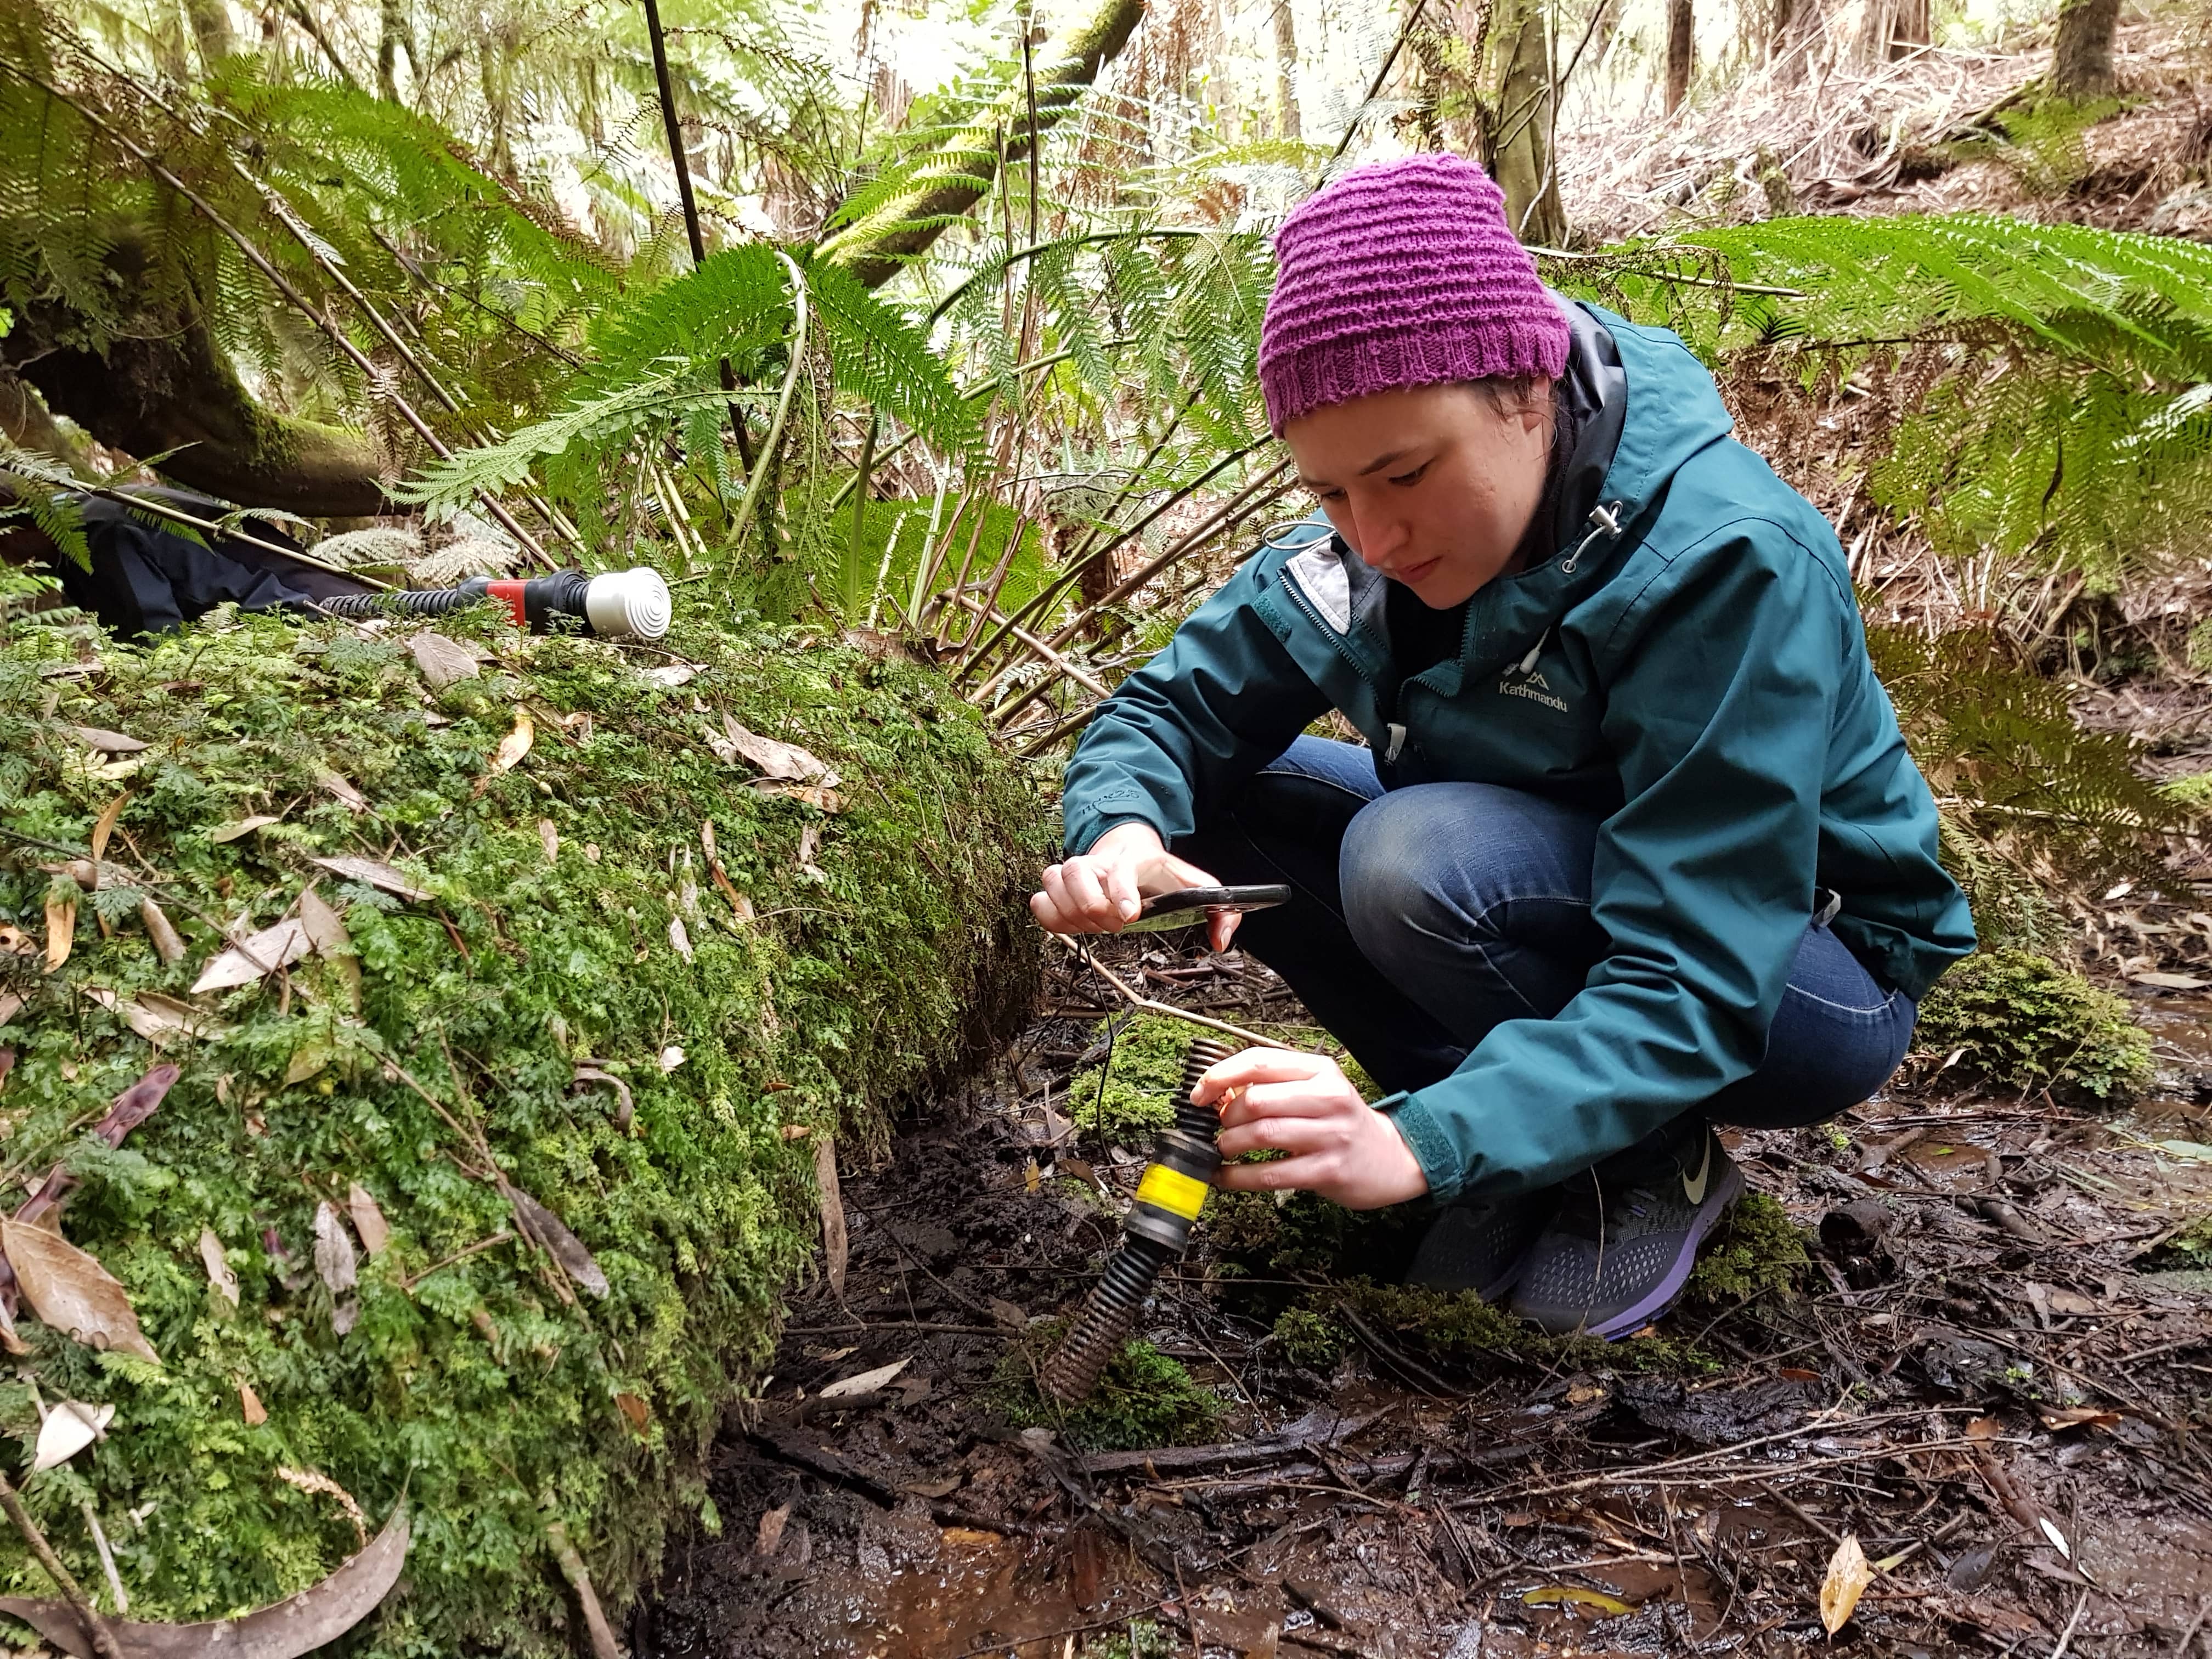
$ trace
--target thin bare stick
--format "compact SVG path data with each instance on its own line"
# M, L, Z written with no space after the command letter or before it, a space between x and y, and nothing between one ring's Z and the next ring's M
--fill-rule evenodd
M1025 629L1016 627L1012 631L1021 642L1060 672L1103 699L1111 695L1110 688L1056 652L1042 640ZM987 620L999 620L998 614L985 603L968 594L956 595L956 602Z
M1238 1038L1251 1045L1295 1052L1290 1046L1242 1027L1143 996L1096 960L1086 947L1067 936L1054 933L1051 937L1076 954L1089 967L1107 981L1113 988L1133 1006Z
M114 1636L83 1589L58 1557L47 1540L25 1509L15 1486L0 1474L0 1505L78 1618L100 1659L124 1659Z

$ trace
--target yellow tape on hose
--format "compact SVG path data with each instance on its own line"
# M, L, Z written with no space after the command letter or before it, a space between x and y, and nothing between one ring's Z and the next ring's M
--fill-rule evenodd
M1137 1202L1150 1204L1189 1220L1196 1219L1209 1190L1208 1184L1164 1164L1153 1164L1145 1170L1135 1195Z

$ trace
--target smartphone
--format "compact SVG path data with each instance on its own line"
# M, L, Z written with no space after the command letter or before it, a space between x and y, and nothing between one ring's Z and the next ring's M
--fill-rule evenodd
M1279 906L1291 900L1293 892L1288 884L1187 888L1158 895L1146 900L1138 919L1124 927L1123 932L1157 932L1196 925L1206 921L1212 914L1223 911L1242 913Z

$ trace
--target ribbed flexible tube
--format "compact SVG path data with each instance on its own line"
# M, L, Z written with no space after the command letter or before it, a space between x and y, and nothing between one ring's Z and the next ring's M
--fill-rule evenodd
M1194 1041L1187 1052L1173 1123L1155 1145L1154 1158L1125 1224L1125 1236L1057 1351L1039 1375L1044 1392L1065 1406L1089 1397L1108 1364L1120 1352L1162 1270L1185 1254L1195 1208L1187 1216L1170 1213L1143 1200L1155 1172L1171 1172L1182 1179L1210 1181L1219 1159L1212 1146L1219 1127L1217 1109L1192 1103L1188 1096L1207 1069L1237 1052L1229 1045L1212 1039Z

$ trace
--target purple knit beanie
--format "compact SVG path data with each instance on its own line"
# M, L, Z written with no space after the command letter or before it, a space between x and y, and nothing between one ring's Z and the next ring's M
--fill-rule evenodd
M1566 320L1537 276L1533 258L1508 229L1501 191L1479 167L1454 155L1426 153L1352 169L1301 204L1283 223L1275 241L1279 272L1263 319L1258 371L1273 431L1318 408L1391 389L1495 377L1561 375L1571 337Z

